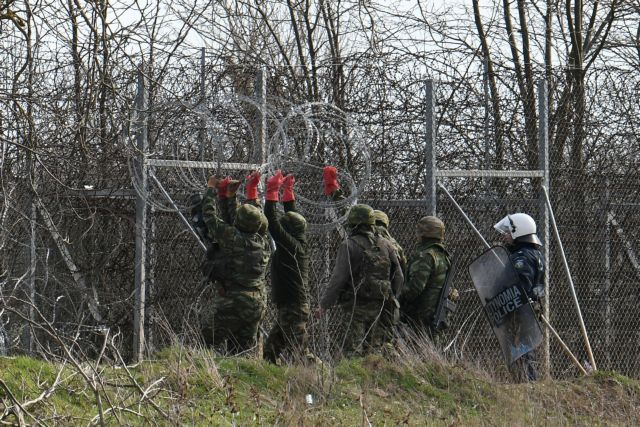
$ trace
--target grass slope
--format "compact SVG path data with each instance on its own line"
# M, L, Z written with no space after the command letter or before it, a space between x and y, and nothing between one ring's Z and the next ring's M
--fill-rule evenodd
M600 372L593 376L566 381L544 381L533 384L501 384L462 367L439 362L389 361L377 356L343 361L332 369L321 366L298 366L278 367L261 361L239 358L214 358L206 352L174 347L159 353L156 358L128 370L116 367L103 367L96 369L88 364L81 365L85 377L75 368L24 357L0 358L0 422L20 424L21 418L26 424L83 425L100 423L98 396L105 425L355 425L551 425L631 425L640 423L640 382L613 373ZM45 397L34 403L28 403L45 393ZM307 395L312 395L313 404L306 403ZM47 393L58 377L58 385ZM23 410L15 409L20 402Z

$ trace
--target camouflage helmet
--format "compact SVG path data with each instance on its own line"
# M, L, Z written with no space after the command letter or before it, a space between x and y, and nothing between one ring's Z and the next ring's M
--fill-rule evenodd
M371 225L375 225L375 219L373 213L373 209L369 206L365 204L355 204L350 210L348 214L348 224L353 227L362 224Z
M234 225L240 231L248 233L256 233L260 229L263 222L262 216L264 216L260 209L252 205L244 204L238 208Z
M388 215L384 212L380 210L375 210L374 209L373 214L375 221L375 225L379 226L383 226L386 228L390 227L389 226L389 220Z
M268 227L268 220L266 216L265 216L263 212L261 212L261 218L260 225L257 231L258 234L264 235L267 233Z
M305 233L307 226L307 222L305 218L299 213L290 211L283 215L280 219L282 226L291 234L296 237L301 237Z
M438 218L434 216L425 216L419 220L417 227L418 232L418 236L422 238L432 238L440 240L444 240L445 227L444 223Z

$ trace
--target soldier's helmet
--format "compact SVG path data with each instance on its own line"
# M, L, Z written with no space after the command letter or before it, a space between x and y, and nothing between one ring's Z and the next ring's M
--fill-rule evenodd
M256 233L260 229L263 222L263 215L260 209L252 205L244 204L238 208L234 225L240 231L248 233Z
M424 238L432 238L440 240L444 240L445 227L444 223L438 218L434 216L425 216L419 220L417 227L419 237Z
M356 204L349 211L347 220L349 225L353 227L361 224L370 225L375 225L375 219L373 213L373 209L369 206L365 204Z
M527 214L521 213L514 213L506 216L493 226L500 234L509 234L514 241L532 243L538 245L543 245L536 234L537 230L536 224L532 217Z
M266 216L261 211L261 218L260 225L257 231L259 234L264 235L267 233L268 227L268 220Z
M298 238L303 236L306 230L307 226L307 222L305 218L300 214L296 212L288 212L279 219L282 225L289 233Z
M389 226L389 220L388 215L384 212L380 210L374 210L373 213L375 221L375 225L379 226L383 226L386 228L390 227Z

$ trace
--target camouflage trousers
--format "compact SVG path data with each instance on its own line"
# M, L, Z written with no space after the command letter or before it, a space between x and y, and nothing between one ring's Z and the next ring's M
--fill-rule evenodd
M394 328L398 320L398 309L397 300L384 300L357 301L341 304L342 315L340 331L344 333L341 350L344 356L362 356L367 354L380 352L385 345L393 342Z
M305 349L308 339L307 325L310 315L310 309L308 304L300 305L285 305L278 308L277 319L272 328L265 343L265 352L264 357L274 364L281 355L289 355L297 349Z
M432 287L424 291L419 297L419 301L415 301L412 305L413 310L409 309L403 316L403 320L416 334L421 335L426 334L433 339L440 332L434 329L432 324L438 305L440 299L441 287Z
M205 344L212 346L224 353L238 354L250 349L256 344L260 323L265 315L266 305L264 293L260 291L227 291L223 293L219 291L214 298L212 310L208 311L203 317L202 326L202 331Z

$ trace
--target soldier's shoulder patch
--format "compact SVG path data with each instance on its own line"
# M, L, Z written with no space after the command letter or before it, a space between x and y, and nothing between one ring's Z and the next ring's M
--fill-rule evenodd
M524 262L522 259L516 259L514 262L514 266L516 269L520 269L524 268L525 263Z

